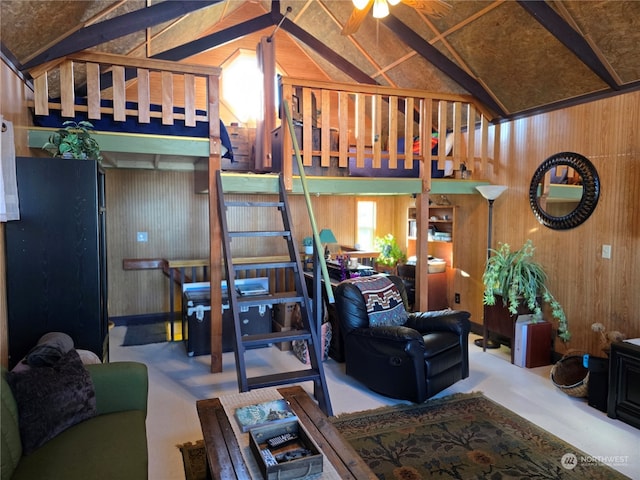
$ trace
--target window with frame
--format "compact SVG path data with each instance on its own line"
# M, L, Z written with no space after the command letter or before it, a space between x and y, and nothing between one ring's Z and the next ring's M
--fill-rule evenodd
M362 250L373 250L375 242L376 212L376 202L372 201L357 201L357 224L356 247Z

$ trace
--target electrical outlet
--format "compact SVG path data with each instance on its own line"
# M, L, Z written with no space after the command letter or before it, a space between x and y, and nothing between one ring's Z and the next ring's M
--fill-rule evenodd
M454 300L456 304L460 304L460 294L456 292L454 295Z
M602 258L609 259L611 258L611 245L602 245Z

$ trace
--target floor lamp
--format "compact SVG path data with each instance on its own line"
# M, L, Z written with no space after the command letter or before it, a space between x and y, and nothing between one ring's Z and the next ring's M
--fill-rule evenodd
M507 186L499 185L484 185L475 187L488 202L488 229L487 252L487 258L491 257L492 239L492 228L493 206L494 201L507 189ZM495 342L487 338L486 344L483 338L474 340L475 345L486 348L499 348L500 346L499 342ZM483 322L486 321L483 317Z

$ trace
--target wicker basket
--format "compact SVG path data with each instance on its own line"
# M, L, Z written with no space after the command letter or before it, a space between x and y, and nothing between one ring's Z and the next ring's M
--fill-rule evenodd
M588 392L589 370L583 366L583 353L569 351L552 367L550 376L554 385L569 396L578 397L586 397Z

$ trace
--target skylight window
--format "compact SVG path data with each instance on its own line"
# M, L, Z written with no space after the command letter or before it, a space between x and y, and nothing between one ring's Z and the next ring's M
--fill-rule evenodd
M261 106L262 74L258 67L256 59L255 52L242 51L222 65L222 96L230 109L240 123L254 123L260 116Z

